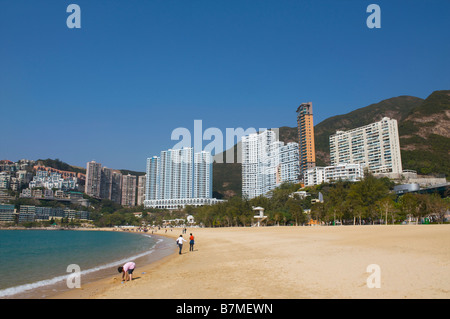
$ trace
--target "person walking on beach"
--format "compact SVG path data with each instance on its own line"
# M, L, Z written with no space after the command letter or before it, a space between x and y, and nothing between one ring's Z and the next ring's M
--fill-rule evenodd
M181 254L183 243L184 242L182 241L187 242L182 236L181 234L178 239L176 241L179 247L179 254Z
M194 251L194 235L193 237L192 233L190 233L190 238L189 236L190 242L190 251Z
M135 268L135 263L133 262L128 262L123 265L124 266L118 267L118 272L121 273L122 273L122 281L127 281L127 277L130 282L132 279L132 274Z

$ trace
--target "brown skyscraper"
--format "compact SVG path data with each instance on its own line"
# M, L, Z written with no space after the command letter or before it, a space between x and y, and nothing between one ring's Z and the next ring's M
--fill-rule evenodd
M314 132L313 119L312 102L302 103L297 109L298 136L299 152L300 178L302 181L304 177L303 175L304 171L309 168L315 167L315 153Z
M122 205L125 206L131 207L136 205L136 176L128 174L129 175L123 175L122 180Z
M85 193L91 197L100 198L101 180L101 163L96 163L95 161L87 162L86 176L85 189Z

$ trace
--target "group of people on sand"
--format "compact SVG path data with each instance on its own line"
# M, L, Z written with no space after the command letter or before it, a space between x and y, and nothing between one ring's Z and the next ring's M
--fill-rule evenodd
M118 267L118 272L123 274L122 275L122 282L125 281L131 281L132 279L132 275L136 265L134 262L127 262L122 266ZM183 242L187 242L183 237L181 234L176 240L176 242L179 247L179 254L182 254L182 250ZM192 233L190 233L189 242L190 246L189 251L194 251L194 237ZM185 231L182 232L185 233Z
M176 242L179 247L179 254L182 254L182 250L183 242L187 242L183 237L181 234L177 239ZM189 251L194 251L194 237L192 233L190 233L189 241L190 247Z

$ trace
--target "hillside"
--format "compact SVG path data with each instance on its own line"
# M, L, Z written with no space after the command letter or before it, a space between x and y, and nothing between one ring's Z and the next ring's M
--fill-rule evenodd
M408 96L401 96L392 98L358 109L346 114L332 117L325 120L315 126L316 162L318 166L330 165L329 150L329 136L334 134L339 130L343 131L366 125L380 120L385 117L396 119L400 123L404 120L413 109L421 105L424 100L416 97Z
M343 115L334 116L323 121L315 126L316 160L317 166L329 165L329 136L333 134L338 130L347 130L369 124L380 120L384 117L394 118L398 121L403 168L415 170L420 174L430 174L450 176L450 158L449 154L450 144L450 91L436 91L424 100L413 96L401 96L387 99L353 111ZM220 164L214 163L214 191L226 198L241 194L241 164ZM297 127L279 127L280 141L288 142L297 140Z
M39 159L35 161L39 165L41 165L65 171L75 172L79 173L86 174L86 168L74 166L64 162L58 159ZM145 175L145 172L131 171L132 170L123 169L118 170L124 175L128 175L128 174L137 176Z
M51 167L59 170L80 173L85 174L86 172L86 168L78 167L70 165L58 159L39 159L35 161L38 165L42 165L47 167Z
M450 157L449 153L450 147L450 90L434 91L423 103L412 110L405 120L399 124L399 132L403 167L416 170L420 174L444 174L447 178L450 177Z

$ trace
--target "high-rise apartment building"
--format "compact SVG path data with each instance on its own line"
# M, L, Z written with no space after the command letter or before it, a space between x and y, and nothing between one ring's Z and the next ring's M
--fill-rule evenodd
M129 175L123 175L122 182L122 200L121 205L131 207L136 205L136 183L137 179L136 176L128 174Z
M275 132L271 130L267 130L263 132L251 134L242 138L242 191L243 195L250 199L262 195L266 194L284 182L289 182L298 183L299 171L299 164L298 143L289 143L286 145L278 140Z
M336 134L330 136L330 157L332 166L342 163L359 164L364 164L373 174L386 173L402 174L402 168L398 130L397 124L396 120L385 117L381 121L347 131L337 131Z
M101 177L100 198L112 200L111 199L112 187L112 178L113 170L109 168L105 167L102 167L101 173Z
M101 176L102 172L101 168L101 164L94 161L92 161L87 163L86 177L85 188L85 193L90 196L92 197L99 198L101 197Z
M118 204L122 204L122 190L123 178L121 172L118 170L111 169L106 167L102 167L101 163L96 163L95 160L87 163L86 179L85 186L85 193L90 196L97 198L108 199Z
M114 170L112 173L111 180L112 178L111 185L111 200L117 204L121 204L122 198L122 175L119 170Z
M300 181L299 176L300 176L299 159L299 152L298 143L291 142L285 145L284 146L282 142L278 142L281 143L278 148L278 158L277 175L276 184L278 185L284 182L297 183Z
M138 177L137 197L137 205L139 206L144 204L145 197L146 179L146 175L142 175Z
M122 200L122 174L117 170L111 169L106 167L102 167L101 180L100 197L103 199L108 199L113 201L116 203L121 204Z
M181 149L161 151L160 164L160 199L172 199L193 198L193 148L185 148Z
M193 196L196 198L212 198L212 178L213 174L212 169L212 157L210 153L205 151L202 151L194 154L194 192Z
M147 159L147 169L146 192L144 206L148 207L157 208L175 209L189 205L197 206L217 203L219 200L212 198L212 160L210 152L204 152L194 153L193 148L184 148L180 149L171 149L161 152L160 157L154 156Z
M147 179L146 177L145 196L145 200L155 200L160 198L160 157L156 156L147 159L146 173ZM147 205L144 200L144 205L147 206Z
M299 155L300 177L302 179L305 170L309 168L315 167L315 145L314 134L313 115L312 102L302 103L297 109L297 117L298 139Z
M297 109L297 121L298 143L299 160L300 170L300 179L302 179L304 171L309 168L316 166L316 149L314 143L314 126L312 105L311 101L307 103L302 103Z

